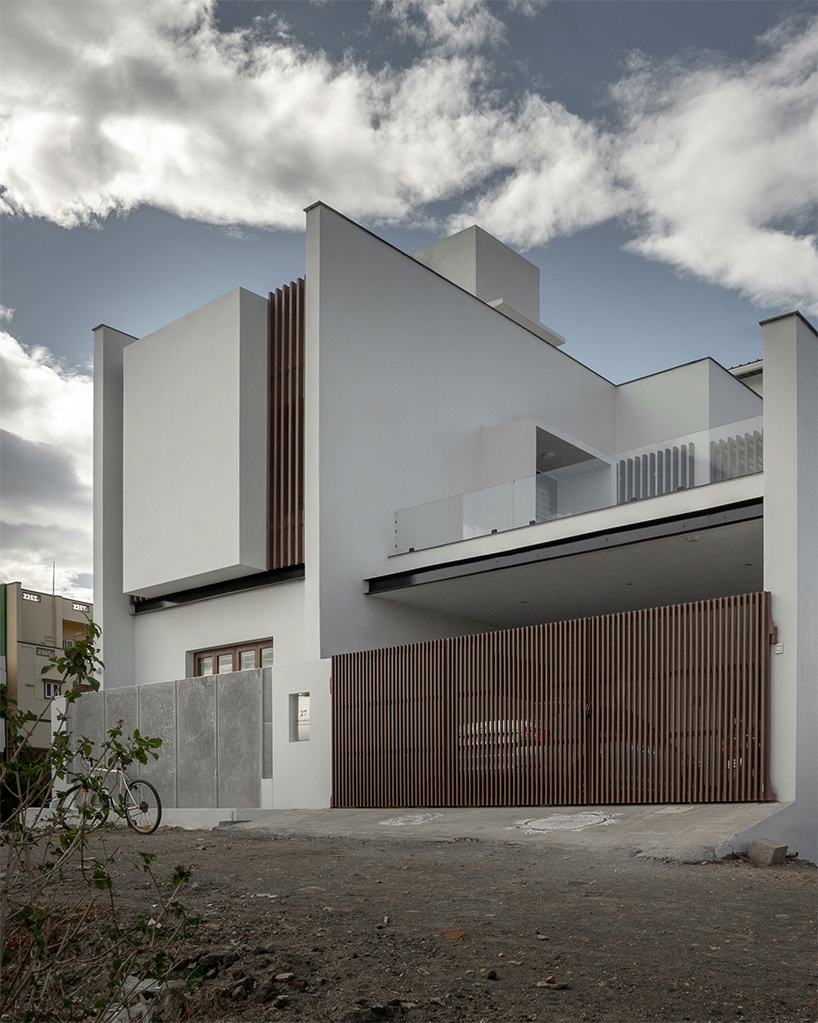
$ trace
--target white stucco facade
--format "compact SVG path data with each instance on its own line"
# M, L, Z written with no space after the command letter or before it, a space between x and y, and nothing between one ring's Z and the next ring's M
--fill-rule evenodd
M815 331L796 314L764 326L763 394L709 358L616 386L573 358L557 334L540 324L538 269L482 231L471 229L411 257L320 203L307 209L303 411L303 564L286 576L267 568L267 299L239 289L140 341L103 327L98 333L96 574L106 653L106 686L149 684L193 675L196 653L272 638L271 726L276 769L264 792L270 806L327 806L330 791L331 659L333 655L539 622L769 589L783 652L773 655L771 774L778 799L815 801L815 758L817 441ZM308 692L312 722L309 742L292 740L292 699ZM668 469L664 490L639 490L642 473L663 465ZM561 559L524 564L527 553L567 544ZM737 454L736 471L714 472L718 446ZM376 596L370 582L396 576L409 580L404 587ZM129 608L130 593L148 600Z
M591 510L613 501L616 452L695 433L707 458L709 428L733 415L742 420L762 414L761 398L709 359L617 387L451 283L332 211L318 205L307 213L307 276L314 308L307 322L309 343L319 352L318 369L321 605L333 613L322 617L321 655L392 645L482 628L464 613L441 623L430 613L371 601L360 590L360 579L396 570L391 564L393 511L532 476L538 471L536 430L548 431L593 457L581 475L564 472L560 490L568 510ZM366 282L366 303L343 300Z
M599 448L607 446L614 413L614 386L471 295L326 207L318 206L307 212L307 277L318 307L307 321L308 339L320 348L319 375L320 579L322 608L332 607L332 617L322 617L322 654L416 641L478 629L467 617L440 622L434 613L381 605L367 599L360 587L361 578L389 570L388 557L393 551L394 510L481 488L482 482L481 429L529 414L559 425L563 437ZM343 297L366 281L367 303L347 303Z

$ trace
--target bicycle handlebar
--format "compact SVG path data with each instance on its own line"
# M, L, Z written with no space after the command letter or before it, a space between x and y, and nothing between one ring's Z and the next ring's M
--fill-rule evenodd
M117 766L107 767L101 764L97 764L92 756L86 754L80 750L77 750L76 753L85 764L89 771L104 771L109 772L126 771L127 767L117 757L118 761Z

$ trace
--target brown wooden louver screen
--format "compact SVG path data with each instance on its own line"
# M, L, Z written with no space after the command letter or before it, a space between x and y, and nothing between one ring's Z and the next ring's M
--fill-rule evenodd
M300 279L269 294L268 311L269 420L268 455L268 570L303 564L304 502L304 345L305 282Z
M443 640L333 657L333 806L394 806L546 805L773 800L769 782L769 674L772 625L769 593L758 593Z

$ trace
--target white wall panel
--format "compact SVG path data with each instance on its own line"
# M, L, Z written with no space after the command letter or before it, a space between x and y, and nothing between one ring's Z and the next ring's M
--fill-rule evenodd
M388 555L394 548L394 511L481 487L481 430L526 415L592 449L606 451L613 436L614 386L544 341L335 212L319 205L308 211L307 250L308 333L307 402L307 473L320 493L320 562L322 655L475 631L471 621L369 600L362 593L362 578L389 571ZM314 525L311 544L308 482L308 555L319 556Z
M142 614L135 616L136 642L136 681L140 684L185 677L191 672L185 655L192 651L233 645L273 636L275 664L299 663L315 656L308 645L305 606L305 582L297 580Z
M267 300L243 289L237 289L128 346L124 352L123 523L123 587L126 592L150 596L248 574L266 569L266 424Z

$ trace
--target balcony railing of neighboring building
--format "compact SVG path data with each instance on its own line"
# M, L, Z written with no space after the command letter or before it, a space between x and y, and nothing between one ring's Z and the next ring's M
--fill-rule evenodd
M395 515L395 554L419 550L623 504L639 501L763 471L763 419L762 415L605 457L591 457L577 463L517 480L400 510Z

